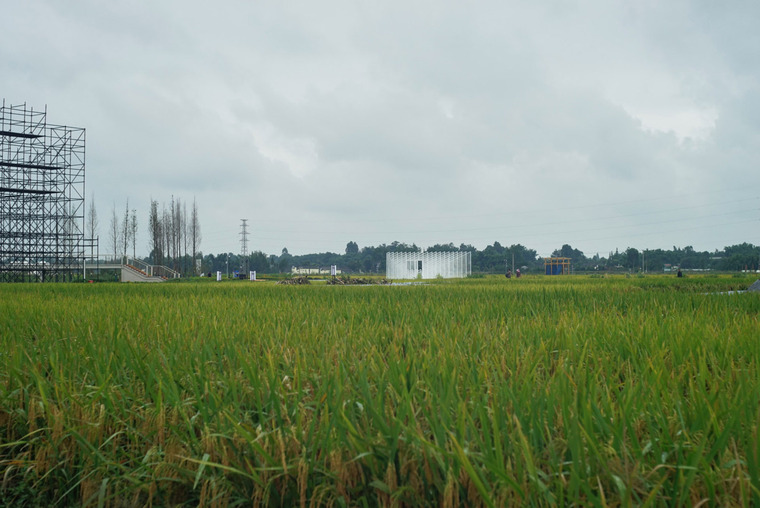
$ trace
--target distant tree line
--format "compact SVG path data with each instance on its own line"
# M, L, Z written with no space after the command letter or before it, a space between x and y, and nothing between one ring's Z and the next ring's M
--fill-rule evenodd
M290 272L293 266L305 268L328 268L334 264L344 273L382 274L386 271L385 261L387 252L423 252L419 246L395 241L389 244L361 247L354 241L348 242L343 253L330 252L298 255L291 255L285 247L278 256L255 250L245 257L235 253L203 254L200 249L202 235L197 203L194 198L189 210L186 202L173 196L168 205L151 199L148 219L149 255L142 260L152 264L169 266L186 276L198 275L202 272L229 272L254 270L261 274ZM606 257L596 254L589 256L567 244L552 252L552 256L570 258L573 271L637 271L659 272L667 265L688 270L708 270L731 271L760 269L760 247L747 242L712 251L696 251L692 246L641 250L629 246L623 251L610 251ZM449 252L470 251L473 273L502 273L513 265L527 271L542 272L544 268L543 258L534 250L519 244L504 246L497 241L481 250L467 244L436 244L424 250L428 252ZM122 213L113 205L109 224L107 244L101 243L101 249L116 258L126 255L136 257L138 224L136 209L130 209L127 199ZM89 238L98 238L99 221L93 196L87 209L85 228Z
M552 256L570 258L573 271L594 271L599 272L616 271L637 272L641 271L662 272L666 264L687 269L734 271L746 269L756 270L760 261L760 247L747 243L743 243L712 252L695 250L690 246L680 248L674 246L672 250L654 249L640 250L630 247L623 251L616 250L605 257L597 254L590 257L566 244L552 252ZM307 268L327 268L334 264L345 273L385 274L386 252L422 252L421 247L395 241L390 244L361 247L352 240L346 246L344 254L330 252L300 255L291 255L285 247L278 256L255 250L245 258L236 253L208 254L202 257L204 271L230 273L246 270L255 270L260 274L290 272L292 266ZM514 267L541 273L544 269L543 258L537 255L536 251L519 244L504 246L497 241L481 250L469 245L437 244L424 250L428 252L450 252L471 251L473 273L503 273L514 261Z

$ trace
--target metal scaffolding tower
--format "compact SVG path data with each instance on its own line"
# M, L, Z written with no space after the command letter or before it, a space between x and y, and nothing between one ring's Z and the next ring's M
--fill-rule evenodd
M92 248L92 240L84 239L85 129L47 124L47 110L37 111L24 105L6 105L4 99L0 111L0 282L27 281L69 281L84 267L86 247Z

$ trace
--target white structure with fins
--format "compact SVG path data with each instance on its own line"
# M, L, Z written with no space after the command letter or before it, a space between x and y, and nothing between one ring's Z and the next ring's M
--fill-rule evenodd
M386 257L386 277L390 279L413 279L417 278L430 279L439 277L446 278L462 278L471 274L471 252L387 252Z

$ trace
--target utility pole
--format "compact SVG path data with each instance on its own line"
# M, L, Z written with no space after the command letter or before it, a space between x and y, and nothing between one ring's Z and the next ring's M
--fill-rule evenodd
M247 225L247 219L241 219L241 234L240 232L241 240L241 255L243 260L241 268L242 272L247 275L248 271L248 255L247 240L248 236Z

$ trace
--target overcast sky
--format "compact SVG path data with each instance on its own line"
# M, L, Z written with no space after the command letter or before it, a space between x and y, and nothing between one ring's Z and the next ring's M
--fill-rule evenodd
M742 242L760 243L760 1L617 0L453 2L445 1L119 1L28 0L4 4L0 21L0 99L48 111L48 122L86 128L86 195L94 198L100 221L101 252L108 243L108 222L114 205L121 214L127 199L139 216L138 252L148 254L147 219L151 198L168 205L172 197L199 205L205 253L240 252L240 219L248 219L249 249L273 253L343 252L349 240L364 246L400 241L426 247L438 243L524 245L545 256L567 243L591 256L629 247L715 249Z

